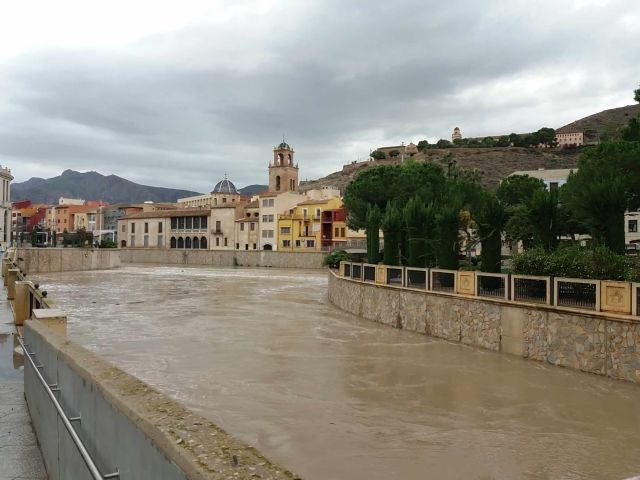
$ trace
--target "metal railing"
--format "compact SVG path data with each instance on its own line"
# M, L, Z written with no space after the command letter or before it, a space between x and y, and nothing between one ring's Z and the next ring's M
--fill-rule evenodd
M456 271L439 269L430 269L431 276L430 281L431 290L434 291L444 292L455 293L456 289L456 279L457 273Z
M424 290L428 290L428 269L424 269L410 268L406 267L405 270L405 283L404 285L408 288Z
M640 318L640 283L583 279L563 278L482 272L478 271L462 271L367 264L351 262L342 262L340 271L344 277L355 280L429 292L453 294L525 304L534 304L635 316Z
M45 366L41 364L37 365L33 358L35 354L27 350L27 346L22 337L18 336L19 342L30 365L54 406L64 426L72 440L90 473L93 480L103 480L120 478L120 474L118 470L112 473L106 474L102 474L99 470L84 444L70 422L81 422L81 415L74 417L69 417L65 412L53 391L60 391L60 387L56 384L49 384L40 372Z
M521 275L511 275L511 293L510 300L528 303L551 304L551 291L549 278L545 277L541 277Z
M599 296L600 290L599 281L591 280L564 278L556 278L554 281L554 297L556 305L574 308L594 310L599 310Z
M476 295L482 297L499 298L508 299L508 274L486 273L476 272Z

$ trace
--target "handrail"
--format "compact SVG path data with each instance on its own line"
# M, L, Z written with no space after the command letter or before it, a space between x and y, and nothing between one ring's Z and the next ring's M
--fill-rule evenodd
M28 351L22 337L17 336L19 342L28 360L41 384L43 385L56 410L72 440L79 452L93 479L94 480L103 480L116 478L120 478L119 471L108 474L101 474L83 443L76 432L72 425L70 419L66 414L54 394L51 388L38 369L44 367L44 365L36 365L32 357L33 353ZM77 421L80 417L74 417L71 420Z

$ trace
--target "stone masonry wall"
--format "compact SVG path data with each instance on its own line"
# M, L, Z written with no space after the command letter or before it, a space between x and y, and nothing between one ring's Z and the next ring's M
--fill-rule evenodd
M529 359L640 384L640 322L631 318L563 310L552 307L507 303L501 301L415 291L394 287L371 284L342 278L330 271L328 292L330 301L339 308L361 317L398 328L475 346L498 352L514 354Z

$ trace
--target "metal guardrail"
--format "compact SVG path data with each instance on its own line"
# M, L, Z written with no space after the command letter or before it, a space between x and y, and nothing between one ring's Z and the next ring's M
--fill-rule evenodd
M29 363L53 404L66 429L90 473L93 480L103 480L120 478L120 474L118 470L112 473L106 474L102 474L97 467L94 461L70 422L81 421L81 415L74 417L69 417L65 412L55 395L53 391L60 391L60 387L56 384L49 384L44 378L40 371L45 366L41 364L37 365L33 359L34 353L27 350L27 346L22 337L18 336L19 342Z
M522 304L533 304L553 306L565 309L602 312L640 317L640 283L614 281L536 276L482 272L478 271L461 271L432 268L419 268L399 266L375 265L352 262L341 262L341 276L354 280L386 285L398 288L493 299Z

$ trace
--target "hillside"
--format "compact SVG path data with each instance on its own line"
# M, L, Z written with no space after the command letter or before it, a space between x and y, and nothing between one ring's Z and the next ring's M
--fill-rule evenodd
M575 151L566 152L512 147L508 148L472 148L432 149L415 155L411 158L416 161L426 161L446 164L445 158L449 153L460 167L469 170L476 170L481 174L482 183L491 188L496 188L501 179L509 175L515 171L524 170L572 168L577 165L579 154ZM327 186L333 186L339 188L342 192L362 169L377 165L399 163L401 160L383 160L381 161L367 161L345 165L342 170L315 181L301 182L300 189L305 190Z
M34 203L57 204L59 197L81 198L87 200L100 200L112 203L139 203L147 201L160 202L174 202L179 198L197 195L197 192L141 185L114 175L105 176L96 172L90 172L82 173L71 170L66 170L59 176L47 179L38 178L34 177L25 182L11 184L11 196L14 201L25 199L30 200Z
M602 134L610 130L614 131L618 128L627 125L630 119L640 115L640 103L623 107L610 109L582 118L557 129L556 132L567 132L584 131L587 135L588 140L593 141L599 140Z
M257 195L255 194L259 193L269 189L268 185L254 184L252 184L239 189L239 193L243 195L250 196Z

